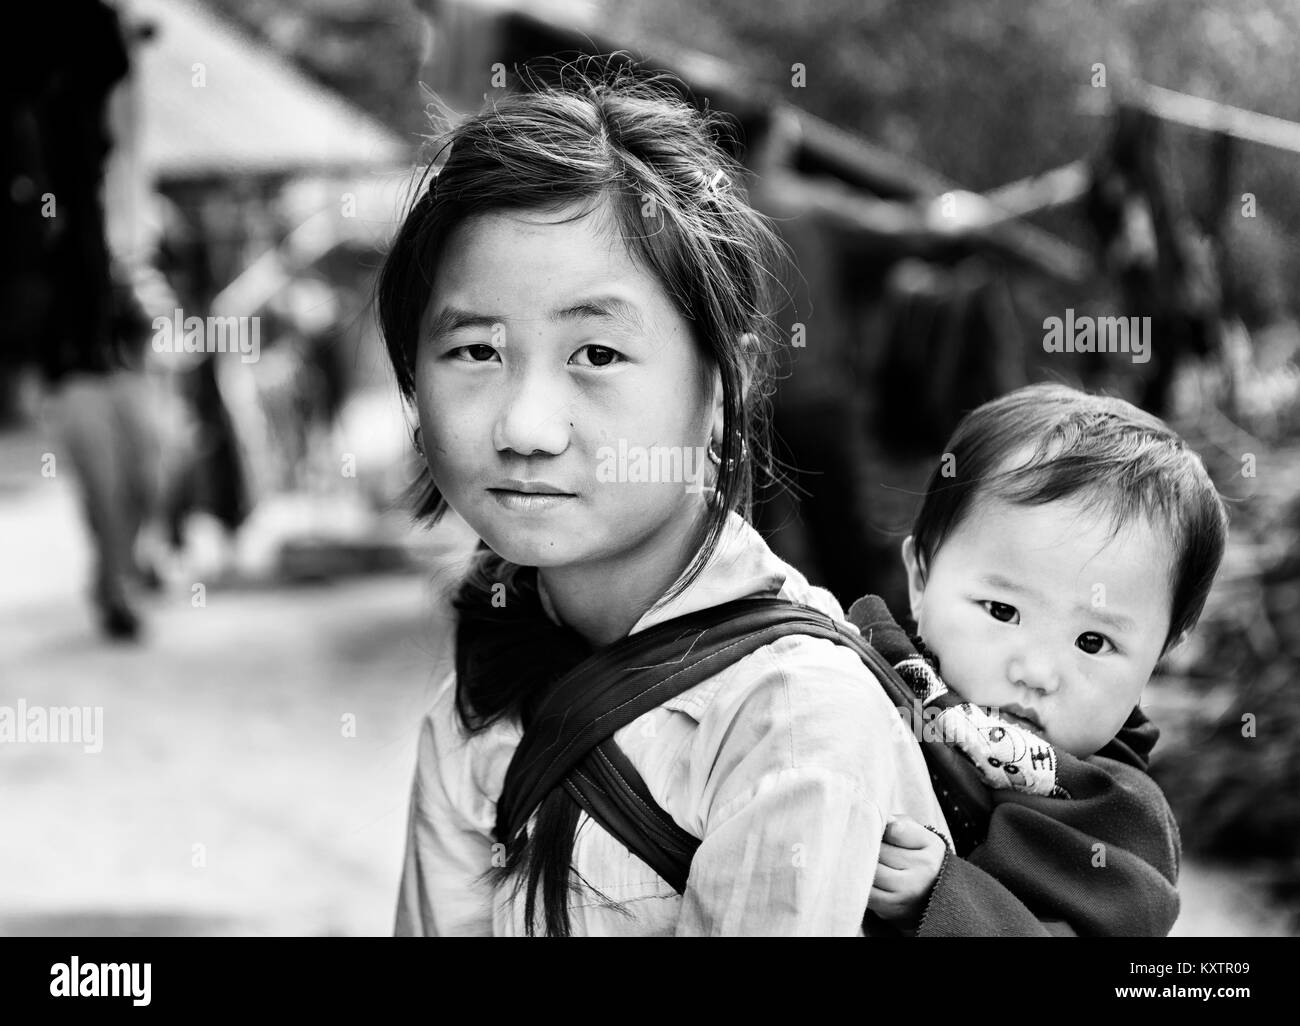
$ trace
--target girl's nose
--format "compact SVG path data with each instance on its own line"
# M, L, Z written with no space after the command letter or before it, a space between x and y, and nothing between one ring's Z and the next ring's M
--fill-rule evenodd
M1049 694L1054 692L1059 688L1060 678L1055 662L1048 654L1042 651L1024 651L1013 656L1008 667L1008 674L1012 683L1033 690Z
M517 382L508 393L495 423L493 442L498 451L509 450L524 456L539 454L559 455L568 447L570 436L570 424L567 408L561 390L551 387L531 376Z

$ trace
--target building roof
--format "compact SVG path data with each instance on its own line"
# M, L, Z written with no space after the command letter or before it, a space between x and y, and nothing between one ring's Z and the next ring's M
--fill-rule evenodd
M145 168L164 182L228 175L273 175L386 167L409 162L415 147L378 121L307 76L267 44L247 34L193 0L131 0L124 13L129 21L152 24L156 33L136 50L141 112L141 157Z

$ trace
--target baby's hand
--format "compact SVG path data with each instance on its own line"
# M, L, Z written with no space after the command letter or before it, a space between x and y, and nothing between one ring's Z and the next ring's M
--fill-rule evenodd
M868 909L884 919L905 926L915 927L939 873L947 849L943 838L909 817L898 815L890 819L883 836L875 879L870 894Z

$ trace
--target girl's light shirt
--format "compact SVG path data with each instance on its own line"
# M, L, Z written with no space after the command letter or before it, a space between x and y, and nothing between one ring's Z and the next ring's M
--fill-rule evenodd
M949 835L919 748L875 679L851 650L822 639L792 636L764 647L627 725L614 735L656 799L681 827L700 839L683 896L585 814L580 814L572 864L583 878L626 912L588 890L570 897L570 919L576 935L859 935L887 817L902 812ZM508 886L493 890L478 878L493 865L496 800L521 731L515 722L500 722L468 738L455 712L455 674L442 680L421 732L396 920L397 935L524 935L523 898L510 902ZM718 550L699 578L670 604L641 617L631 634L678 615L751 595L772 592L845 620L837 600L778 558L744 518L732 513Z

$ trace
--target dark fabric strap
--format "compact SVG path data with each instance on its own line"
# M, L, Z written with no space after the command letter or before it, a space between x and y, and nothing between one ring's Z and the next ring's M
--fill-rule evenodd
M595 749L565 780L565 787L590 816L645 862L680 893L684 892L693 855L700 843L699 839L679 827L654 799L643 779L614 741L610 739Z
M625 725L761 647L789 634L810 634L864 647L854 628L840 624L816 610L772 597L758 597L738 600L675 618L627 637L599 651L557 682L539 706L512 759L498 804L497 839L511 839L543 799L596 747Z

